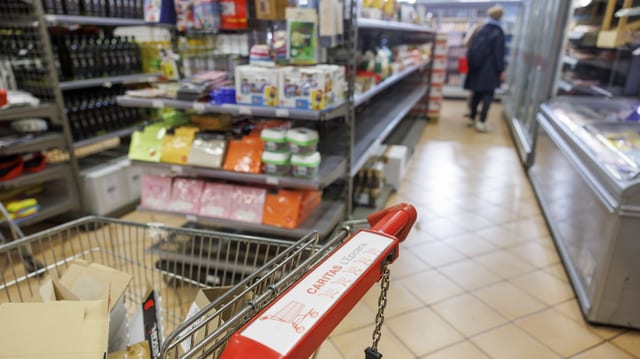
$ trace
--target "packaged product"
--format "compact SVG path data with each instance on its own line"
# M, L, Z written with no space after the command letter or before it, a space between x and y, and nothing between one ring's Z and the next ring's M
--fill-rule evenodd
M221 25L220 12L220 7L217 0L194 0L193 17L194 15L194 27L199 30L219 30Z
M292 153L307 154L311 153L316 152L319 139L318 132L314 130L306 128L300 127L302 128L295 128L288 130L286 135L289 148Z
M204 182L200 180L181 178L177 178L173 180L170 205L169 204L169 210L177 212L191 214L198 214L200 209L200 200L204 186Z
M321 110L325 108L327 104L326 100L328 96L333 103L334 96L326 94L329 92L333 92L331 71L317 67L303 68L289 68L280 69L280 83L279 87L281 91L280 100L280 106L287 107L305 109Z
M285 20L285 11L288 4L288 0L255 0L256 18L262 20L279 20L277 21Z
M264 171L264 173L274 175L285 175L289 173L290 167L290 153L286 152L277 152L265 151L262 155L262 160Z
M263 150L263 144L259 137L253 136L246 136L240 140L230 140L228 144L228 149L224 165L224 169L230 171L253 173L260 173L261 167L261 158Z
M231 209L230 219L240 221L254 223L261 223L262 220L266 193L265 189L242 186L234 186L231 196L232 210Z
M263 224L273 226L293 229L298 227L299 221L299 217L303 194L301 191L285 190L281 189L274 193L267 193L265 202L263 218Z
M227 146L227 141L224 133L214 132L200 132L196 134L189 156L188 164L193 165L211 168L222 168Z
M317 29L318 17L316 10L313 8L295 8L290 7L286 8L288 49L287 53L290 63L300 65L307 65L316 64L318 59Z
M292 172L293 176L297 177L310 178L317 176L321 161L321 156L319 152L314 152L310 154L295 154L291 156L291 160Z
M247 11L246 0L220 0L221 16L221 29L228 30L232 30L247 29Z
M160 161L165 163L186 164L188 163L189 154L196 134L199 130L198 127L184 126L172 130L168 130L162 140L162 149L160 157Z
M234 189L234 185L210 182L205 184L200 203L200 215L211 217L227 219L231 218L232 207L231 194Z
M235 73L236 95L236 102L240 104L247 104L263 106L278 106L278 79L279 71L273 69L265 68L249 65L236 66Z
M265 151L278 152L288 151L288 145L286 137L287 129L285 128L264 128L261 132L260 137L264 144Z
M167 210L168 208L171 197L172 185L172 177L166 177L145 175L142 177L141 194L141 206L148 209Z

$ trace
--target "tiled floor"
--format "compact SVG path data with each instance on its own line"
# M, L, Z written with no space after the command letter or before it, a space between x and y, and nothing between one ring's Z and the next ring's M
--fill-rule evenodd
M382 338L379 347L385 358L471 358L581 358L640 358L640 333L613 328L591 326L583 320L574 295L527 179L520 165L502 117L500 104L495 104L491 109L490 134L480 134L465 126L463 102L446 102L440 122L427 126L401 186L390 202L406 201L415 204L419 213L419 222L406 242L402 244L400 257L392 267L392 281ZM379 288L375 286L337 328L320 350L319 359L364 358L363 349L370 344Z

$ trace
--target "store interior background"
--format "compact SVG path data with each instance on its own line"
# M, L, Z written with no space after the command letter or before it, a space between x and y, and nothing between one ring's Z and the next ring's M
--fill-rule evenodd
M328 127L304 116L334 116L332 112L317 114L286 112L297 125L317 128L324 163L319 177L301 182L282 180L275 185L324 190L321 213L293 229L241 223L202 216L141 208L138 196L88 198L83 185L111 170L126 171L132 133L139 128L135 116L146 111L138 108L169 108L174 102L165 99L144 101L120 94L120 85L101 87L105 98L112 97L124 108L138 110L122 113L124 124L118 130L93 136L71 128L73 122L65 123L51 143L64 151L75 147L77 157L39 178L34 176L0 187L0 192L47 181L40 214L17 222L28 235L70 218L64 213L105 215L133 222L193 226L193 222L225 231L294 239L315 228L326 236L342 218L362 218L375 209L403 202L415 204L420 218L407 241L402 244L400 257L391 267L391 286L380 351L389 358L640 358L640 267L638 263L640 223L640 124L631 114L640 107L640 52L636 52L640 0L598 0L420 1L436 19L432 33L415 35L411 29L389 37L391 43L409 38L417 45L436 33L447 33L446 68L441 98L433 95L434 67L413 65L410 76L354 105L352 128L330 118ZM503 22L507 37L507 78L489 115L490 132L484 135L466 127L466 92L460 89L465 75L458 73L458 59L465 54L461 42L469 26L486 19L485 10L498 3L505 9ZM380 288L374 286L320 348L318 358L359 358L370 344ZM384 154L386 143L408 146L407 166L397 184L368 189L366 171L376 171L374 158ZM138 176L170 172L174 175L272 186L273 177L260 175L235 177L190 166L135 161ZM172 30L162 27L124 26L116 28L113 36L135 36L138 42L172 40ZM52 96L52 107L42 107L37 117L57 112L60 104L85 95L77 81L56 79L62 89ZM156 82L156 76L148 73L126 80L137 83ZM202 112L205 107L188 104L182 108ZM429 112L432 100L438 100L437 115ZM361 34L376 39L364 25ZM275 109L263 116L282 117ZM30 143L25 147L31 150L42 144ZM78 149L92 153L83 158ZM0 146L0 154L12 154Z

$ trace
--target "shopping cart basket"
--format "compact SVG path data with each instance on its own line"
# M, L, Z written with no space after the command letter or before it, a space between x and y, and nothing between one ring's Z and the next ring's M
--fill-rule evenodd
M125 294L128 312L132 314L147 295L150 287L156 290L161 300L163 332L168 334L162 344L162 358L230 357L231 352L221 354L230 338L241 333L242 326L253 321L288 323L286 312L263 313L280 293L289 294L299 280L303 281L331 258L353 240L345 241L352 233L354 223L347 223L334 232L330 239L320 243L318 233L311 233L295 242L201 230L170 227L156 224L143 224L99 217L86 217L0 246L0 302L40 301L38 290L46 277L59 277L75 259L81 259L105 265L135 276ZM305 338L313 330L327 337L327 328L334 327L365 293L383 275L382 265L396 258L398 241L393 235L403 239L415 220L415 210L409 206L384 211L368 217L374 232L388 233L389 243L376 257L375 253L368 253L371 258L368 269L363 262L357 263L364 268L360 278L354 277L355 282L346 284L348 291L341 296L341 309L330 311L314 309L310 311L299 307L296 326L304 329L297 332ZM200 289L221 284L229 286L222 295L194 313L191 307L195 296ZM34 268L23 265L21 255L26 247L30 247L29 256L39 264ZM305 345L305 351L322 343L316 338ZM263 358L263 355L241 355L237 358ZM317 331L317 319L325 323L322 330ZM268 316L279 317L280 321L267 320ZM238 338L234 337L235 342L246 347ZM397 215L408 211L410 215ZM332 314L327 322L327 313Z

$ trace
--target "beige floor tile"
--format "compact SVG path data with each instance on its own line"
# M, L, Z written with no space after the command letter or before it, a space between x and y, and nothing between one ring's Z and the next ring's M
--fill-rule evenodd
M473 290L498 282L502 280L499 276L493 273L480 264L468 259L446 266L439 268L438 270L467 290Z
M584 327L579 325L573 320L565 316L558 311L552 308L544 311L521 319L515 322L517 325L541 342L548 346L557 353L565 357L574 355L596 345L604 341L603 339L585 329Z
M403 285L399 281L392 279L389 288L387 305L385 311L385 318L390 318L406 312L417 309L423 306L423 303L421 302ZM376 313L378 309L378 301L381 290L379 284L377 284L371 288L363 298L362 302L366 304L372 312Z
M548 237L550 234L543 219L540 217L536 217L534 218L525 219L514 222L509 223L504 225L506 229L510 230L510 231L527 239L534 239L540 237ZM538 205L531 205L536 207Z
M437 239L440 239L464 233L466 230L455 223L448 219L443 218L439 218L432 221L422 221L422 230L431 236Z
M479 335L471 339L473 343L479 347L484 352L494 359L548 359L561 358L558 355L516 326L512 324L507 325Z
M582 314L582 311L576 299L574 299L555 305L554 308L555 309L573 320L586 329L602 338L607 340L619 335L625 331L624 329L609 326L593 325L587 322Z
M416 256L412 247L408 247L401 244L399 255L396 261L389 267L392 273L393 278L403 278L407 276L425 271L430 269L430 266Z
M437 241L420 246L411 248L414 255L433 267L437 267L462 260L466 258L463 254L441 242Z
M464 289L458 285L453 281L437 271L433 270L414 275L400 280L400 283L412 293L423 303L428 305L456 295L463 293Z
M479 236L472 233L465 234L448 238L442 240L442 242L469 257L471 257L487 253L496 250L496 247L489 242L485 240Z
M333 342L329 339L327 339L318 350L317 355L315 359L339 359L344 358Z
M483 217L496 225L507 223L512 221L518 219L518 214L506 208L490 204L492 205L487 206L480 211L477 211L477 214Z
M462 212L455 215L458 220L458 224L464 228L468 231L472 231L493 226L493 222L486 219L478 214L466 211L468 212ZM466 204L462 204L462 208L468 208Z
M472 293L490 306L507 319L512 320L519 318L544 309L547 306L539 300L525 292L508 282L501 282L478 290Z
M547 267L560 262L560 258L554 249L547 248L541 244L534 242L527 242L520 245L517 245L508 249L511 254L524 260L537 268Z
M560 263L554 264L544 268L544 271L548 273L556 278L568 283L569 283L569 279L562 263L561 261Z
M571 357L571 359L634 359L634 357L623 351L611 344L607 343L603 343L603 344Z
M464 335L468 337L506 323L506 319L499 314L484 303L470 294L463 294L463 295L448 299L432 306L433 311L437 313Z
M511 283L548 305L554 305L572 298L574 298L574 293L569 283L560 280L541 270L539 270L511 280L510 281Z
M462 335L445 321L429 309L425 307L410 313L385 321L398 338L414 353L420 356L440 349L460 341L463 339ZM389 356L391 358L401 358L403 357Z
M632 332L629 332L621 335L612 340L613 344L621 348L627 352L632 354L637 357L640 357L640 333L636 331Z
M371 327L363 328L350 332L339 335L331 335L331 340L344 358L364 358L364 349L371 345L372 338L373 324ZM384 355L384 358L414 358L417 356L410 351L408 347L395 336L388 327L385 322L383 329L381 338L377 349Z
M376 312L372 311L367 305L362 302L359 302L340 323L334 330L332 334L337 335L352 331L363 327L370 326L375 322L375 318Z
M527 241L527 238L516 234L505 227L507 225L498 226L476 231L474 233L485 239L497 247L501 248L505 248L514 246L522 243Z
M534 270L534 267L526 262L512 255L507 250L496 250L498 251L491 252L475 257L474 260L481 264L494 273L504 279L508 279L516 277Z
M468 341L465 341L430 354L429 354L421 358L426 359L453 359L457 358L462 359L490 359L483 353L472 343Z

